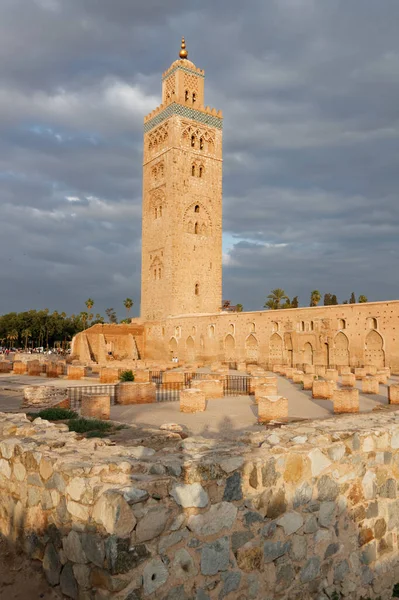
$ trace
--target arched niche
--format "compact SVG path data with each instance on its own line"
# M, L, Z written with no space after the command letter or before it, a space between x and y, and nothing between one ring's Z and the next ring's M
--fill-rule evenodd
M350 362L349 358L349 341L346 335L341 331L335 336L334 343L334 361L335 365L340 366L349 366Z
M283 361L283 341L280 335L275 333L270 337L269 350L269 360L270 364L281 364Z
M311 343L307 342L304 346L303 351L303 362L304 364L313 365L313 348Z
M381 367L385 366L385 355L383 347L384 345L382 337L377 331L373 330L368 333L366 337L365 346L365 364L369 365L373 365L377 367Z
M228 334L225 338L224 344L225 350L225 356L227 361L229 361L234 360L235 356L235 341L234 337L230 334Z
M250 334L247 338L245 344L246 356L246 360L249 362L253 363L257 363L258 359L258 341L256 337L252 334Z
M195 357L195 344L193 339L190 335L186 340L186 348L187 358L191 360L193 360Z
M169 349L170 355L172 358L177 356L178 344L178 343L175 337L172 337L169 341Z

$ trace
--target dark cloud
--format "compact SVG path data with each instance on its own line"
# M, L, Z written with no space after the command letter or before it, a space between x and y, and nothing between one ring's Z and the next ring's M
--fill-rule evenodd
M307 305L310 291L315 288L347 298L351 292L364 293L372 300L398 298L399 286L396 276L399 249L398 232L399 148L399 45L397 33L399 6L396 0L336 0L290 0L202 2L147 0L3 0L0 27L0 230L0 312L45 307L72 312L80 312L88 295L96 299L95 311L113 305L122 316L124 297L133 296L137 315L140 293L142 118L160 102L161 74L177 56L180 35L186 35L191 60L206 71L206 102L224 111L224 296L251 309L260 309L270 288L281 287Z

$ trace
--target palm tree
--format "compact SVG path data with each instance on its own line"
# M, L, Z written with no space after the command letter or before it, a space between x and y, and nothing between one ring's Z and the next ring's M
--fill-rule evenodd
M321 297L321 295L319 291L317 290L315 290L311 292L310 302L310 306L312 307L317 306L320 301Z
M30 338L32 334L30 329L28 328L27 328L23 330L21 335L25 338L25 349L27 348L28 344L28 338Z
M124 302L124 305L126 309L127 313L127 318L129 318L129 314L132 307L133 307L134 303L131 298L126 298Z
M89 316L87 312L83 311L79 314L80 318L83 323L83 328L86 329L86 324Z
M90 298L88 298L85 302L86 308L87 306L88 311L92 311L91 310L94 305L94 301Z
M284 300L289 300L284 290L280 288L275 288L277 289L272 290L270 294L266 297L271 300L272 300L273 304L273 306L270 305L267 301L264 306L265 308L278 309L280 308L281 301Z
M7 335L7 339L9 342L9 346L11 349L11 342L17 340L18 340L18 332L16 329L12 329Z
M264 304L264 308L267 308L273 310L277 309L277 305L275 301L271 299L270 299Z

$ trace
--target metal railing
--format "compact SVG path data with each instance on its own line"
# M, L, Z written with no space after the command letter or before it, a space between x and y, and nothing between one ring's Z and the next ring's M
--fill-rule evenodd
M244 376L232 376L230 375L225 377L223 381L223 391L225 396L229 396L250 395L250 377Z
M184 383L178 383L173 382L169 383L165 383L157 385L156 394L156 398L157 402L176 402L180 401L180 391L187 387Z
M87 395L98 395L105 394L110 396L111 405L116 404L117 400L117 386L110 384L99 384L97 385L82 386L70 387L67 388L68 392L68 397L70 401L70 407L75 410L80 409L82 398L82 396Z

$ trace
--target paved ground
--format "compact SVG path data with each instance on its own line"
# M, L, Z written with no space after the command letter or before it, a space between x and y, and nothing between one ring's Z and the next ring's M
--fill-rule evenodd
M239 396L207 401L207 411L195 415L180 413L178 402L169 402L147 405L121 406L113 406L111 410L111 419L129 424L159 427L163 423L176 422L187 426L193 434L213 436L222 431L226 433L256 427L257 409L252 396ZM311 396L311 392L302 390L300 384L294 384L283 377L278 376L278 392L289 399L289 417L293 419L310 419L325 418L333 413L333 405L331 400L314 400ZM0 411L16 411L20 410L22 399L22 391L24 386L41 384L61 386L80 386L95 383L96 379L73 382L67 380L25 376L6 375L0 375ZM380 384L380 395L366 395L360 394L360 412L367 412L377 408L387 406L387 386ZM394 383L399 381L399 377L394 377L387 383ZM357 382L357 387L361 389L361 383Z

